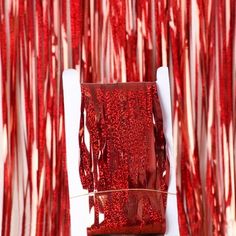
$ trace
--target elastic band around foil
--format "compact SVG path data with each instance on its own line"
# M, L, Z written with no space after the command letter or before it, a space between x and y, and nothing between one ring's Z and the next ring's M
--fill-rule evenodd
M175 193L164 191L152 189L136 188L132 189L121 189L100 191L96 191L88 193L75 195L75 196L70 197L71 199L74 198L86 196L93 196L97 194L110 193L126 191L141 191L139 190L144 191L151 192L164 193L170 195L175 195L178 193Z

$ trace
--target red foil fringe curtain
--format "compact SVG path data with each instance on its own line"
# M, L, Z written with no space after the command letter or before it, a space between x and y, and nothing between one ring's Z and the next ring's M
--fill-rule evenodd
M0 0L0 229L1 235L70 235L69 201L65 151L65 139L61 76L63 69L71 67L77 68L82 82L154 81L156 68L166 64L170 70L172 93L175 157L178 163L177 176L180 235L233 235L236 230L235 214L236 140L236 20L236 0L216 0L212 1L194 0L169 1L165 0L50 0Z
M0 234L4 236L13 235L69 235L70 226L69 203L66 159L64 121L61 79L61 71L68 66L68 44L65 38L67 31L67 21L65 11L65 1L8 1L2 0L0 4L0 35L1 40L0 49L0 95L0 157L0 194Z
M168 159L165 148L165 138L163 132L163 122L160 105L157 93L157 87L155 82L143 83L129 82L131 83L119 83L109 84L87 83L81 85L82 100L81 103L81 116L79 137L80 153L80 175L83 188L88 190L88 192L97 192L98 194L89 198L89 208L94 207L94 223L91 227L87 229L88 235L109 235L126 233L139 234L165 233L166 229L165 211L167 200L167 195L153 191L158 189L160 191L167 192L169 179L169 166ZM85 135L86 126L88 130L90 139L90 145L86 146ZM102 212L104 219L100 224Z
M179 220L181 235L234 235L236 231L235 212L235 177L236 165L235 161L236 153L236 115L235 111L236 87L236 69L235 65L236 53L236 39L235 35L236 25L235 15L236 1L180 1L170 1L170 20L169 25L171 52L171 65L174 81L173 87L174 133L175 151L178 162L177 177Z

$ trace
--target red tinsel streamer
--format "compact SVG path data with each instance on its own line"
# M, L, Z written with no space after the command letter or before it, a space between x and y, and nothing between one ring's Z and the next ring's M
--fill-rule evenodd
M172 0L169 7L171 20L170 24L174 86L174 137L177 157L179 166L177 174L179 196L179 218L181 235L232 235L235 231L235 121L235 106L233 100L235 96L235 67L232 60L235 59L235 1L182 1L178 3Z
M1 187L0 207L1 211L0 228L1 235L70 235L69 201L66 164L65 159L65 139L61 79L61 73L64 68L64 60L61 56L61 51L65 46L62 41L62 32L67 30L65 24L66 14L58 11L58 7L65 8L65 2L46 1L0 1L0 8L1 41L0 50L1 109L0 136L1 175L0 179Z
M177 176L180 235L232 235L236 230L235 216L236 134L236 23L235 15L236 0L213 1L193 0L170 1L162 0L65 0L48 1L0 0L0 229L1 235L66 235L70 235L69 202L65 150L65 138L61 78L61 73L64 68L73 67L79 69L81 82L155 81L155 73L158 66L167 65L170 70L172 90L175 155L178 163Z

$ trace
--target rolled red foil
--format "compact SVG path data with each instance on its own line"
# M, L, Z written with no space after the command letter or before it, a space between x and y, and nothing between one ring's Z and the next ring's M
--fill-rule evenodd
M80 148L81 152L80 161L80 174L83 187L90 192L96 192L95 196L90 197L90 208L95 207L94 223L89 229L89 234L94 235L101 234L124 233L165 233L166 228L165 217L169 171L167 158L165 148L165 140L163 132L163 127L162 116L155 82L137 83L128 83L104 84L87 83L81 85L82 92L81 115L81 123L79 135ZM88 129L90 139L89 148L85 142L85 129ZM99 213L104 213L104 221L99 223ZM83 114L86 113L86 120ZM108 192L114 190L114 192Z

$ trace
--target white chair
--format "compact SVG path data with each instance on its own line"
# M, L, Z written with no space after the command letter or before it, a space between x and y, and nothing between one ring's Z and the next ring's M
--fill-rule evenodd
M86 236L86 223L89 222L89 215L85 213L88 212L88 203L86 198L76 196L88 193L84 189L83 191L78 170L80 152L79 149L78 137L80 114L81 92L80 86L79 73L73 69L68 69L63 72L64 107L65 111L66 144L67 156L67 164L69 184L71 223L71 235L73 236L77 235ZM166 140L166 149L168 153L170 165L170 179L168 191L170 193L176 193L176 161L174 160L173 149L172 126L171 106L169 77L168 72L168 67L159 67L156 74L157 80L157 88L162 112L164 133ZM166 217L167 229L165 235L172 236L178 236L179 234L178 216L177 207L177 200L176 195L168 194L167 202Z

